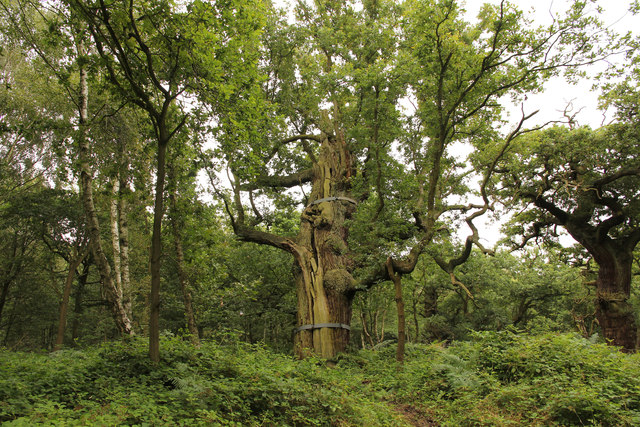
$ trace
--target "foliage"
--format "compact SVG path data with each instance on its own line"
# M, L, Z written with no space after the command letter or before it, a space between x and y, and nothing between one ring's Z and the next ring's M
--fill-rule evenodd
M567 218L571 216L573 222L582 223L590 222L602 233L608 233L613 238L629 235L638 228L638 217L640 210L638 202L638 134L634 132L632 123L618 123L594 130L585 127L574 129L556 126L524 137L512 147L504 165L509 172L503 176L502 186L508 197L513 190L515 200L521 203L535 202L538 209L523 211L514 221L528 223L526 228L512 231L521 235L536 237L535 231L558 224L572 226Z
M234 336L218 336L228 344L206 342L198 349L180 338L163 337L163 358L156 369L148 361L145 341L138 339L111 342L81 350L63 350L52 354L0 352L0 419L8 425L27 425L39 422L70 425L102 424L249 425L410 425L412 420L450 425L634 425L640 421L640 356L622 354L609 347L569 334L523 334L510 331L475 333L472 342L454 342L449 348L438 344L409 346L404 367L400 369L393 361L395 349L388 347L377 352L365 351L341 357L334 368L314 359L298 361L254 345L238 344Z
M400 372L391 364L384 361L393 359L393 348L377 353L363 352L356 356L347 357L341 364L360 367L374 391L390 393L397 403L412 406L422 417L444 425L635 425L640 421L640 382L638 378L638 355L624 355L602 344L595 344L574 335L549 333L539 335L521 334L509 330L500 332L487 332L475 333L472 342L454 342L449 348L439 345L408 345L406 363Z
M271 248L239 243L222 225L217 209L195 200L188 206L183 206L182 217L185 227L184 243L185 247L185 269L194 291L194 308L201 333L205 338L229 330L239 331L244 340L254 343L260 341L272 348L286 350L291 347L291 333L293 329L295 308L294 294L291 288L291 262L285 255ZM164 275L167 279L167 286L162 295L163 307L161 323L162 329L177 333L184 327L184 306L176 283L173 251L166 250L172 262L167 263Z
M460 340L469 339L473 331L497 331L512 326L532 332L554 331L561 332L578 331L586 337L599 332L594 323L595 314L592 306L595 292L585 281L592 279L590 272L570 263L563 251L534 249L516 256L500 250L491 258L477 251L473 252L466 263L460 266L455 284L427 255L421 258L412 274L403 278L403 292L406 305L408 337L410 342L424 342ZM393 297L389 286L381 285L355 297L353 345L371 347L385 340L396 339L396 312L392 302Z
M316 360L297 362L288 357L271 353L261 347L238 344L223 346L208 342L197 348L178 338L164 337L163 343L164 352L159 366L155 369L148 360L145 341L138 339L109 343L82 351L65 350L48 355L3 352L0 376L0 419L18 425L44 421L50 423L62 422L74 425L93 424L258 425L327 425L331 424L358 425L363 419L378 424L398 424L397 416L385 405L357 392L357 384L341 371L328 369Z

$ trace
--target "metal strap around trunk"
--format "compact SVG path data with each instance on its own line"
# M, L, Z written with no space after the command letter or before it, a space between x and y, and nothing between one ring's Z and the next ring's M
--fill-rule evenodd
M350 330L350 326L346 324L340 323L318 323L320 324L315 324L303 325L297 328L295 332L299 332L305 330L310 330L324 328L340 328L348 330Z

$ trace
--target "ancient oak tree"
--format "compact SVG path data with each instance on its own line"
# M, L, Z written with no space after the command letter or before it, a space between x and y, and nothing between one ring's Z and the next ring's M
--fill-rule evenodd
M543 80L564 70L593 61L598 55L588 34L598 26L580 1L573 4L563 17L558 16L548 27L533 28L520 12L507 3L484 7L475 23L466 22L456 1L352 2L321 0L297 3L295 23L288 23L273 11L263 34L260 79L246 87L242 95L231 97L219 106L214 127L221 179L214 183L217 194L222 197L236 234L243 240L277 247L293 255L297 297L296 353L332 357L347 347L353 295L376 283L410 273L427 246L449 238L452 216L461 216L471 232L461 256L440 262L452 271L479 241L473 220L491 207L487 186L501 152L488 151L476 165L483 178L479 191L481 203L451 203L451 196L469 194L468 169L451 153L454 142L470 143L481 154L488 142L500 137L501 98L539 90ZM271 231L279 210L300 209L298 234L280 235ZM510 141L523 129L524 116L506 138Z
M614 124L595 130L584 128L571 129L556 127L530 135L516 144L502 166L502 186L522 211L513 220L525 225L522 229L526 238L542 237L546 228L561 226L581 245L587 250L599 267L596 283L596 313L604 338L628 351L634 350L637 345L637 327L633 308L629 303L632 272L633 252L640 239L640 155L637 125L628 122Z

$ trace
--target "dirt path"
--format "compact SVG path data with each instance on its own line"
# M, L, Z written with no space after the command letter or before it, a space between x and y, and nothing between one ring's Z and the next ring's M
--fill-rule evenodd
M432 419L425 413L410 405L402 404L394 404L393 409L403 417L410 425L418 427L426 427L439 426L440 424Z

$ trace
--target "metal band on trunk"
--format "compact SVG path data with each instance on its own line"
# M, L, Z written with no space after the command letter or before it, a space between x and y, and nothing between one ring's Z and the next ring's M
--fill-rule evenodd
M350 326L346 324L340 323L318 323L320 324L315 324L303 325L297 328L295 332L299 332L303 330L310 330L324 328L340 328L348 330L350 330Z

